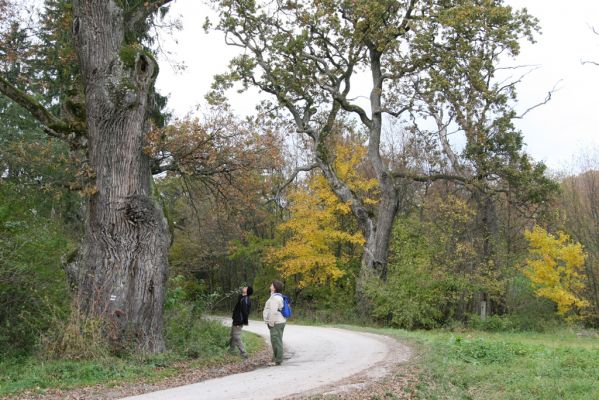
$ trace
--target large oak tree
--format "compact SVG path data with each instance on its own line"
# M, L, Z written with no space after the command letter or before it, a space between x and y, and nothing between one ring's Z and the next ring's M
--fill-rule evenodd
M254 86L273 96L279 106L287 111L297 132L310 138L313 163L297 170L320 169L339 199L349 205L365 237L361 274L357 289L360 298L366 281L372 276L385 276L388 250L392 226L403 200L403 189L408 181L427 182L444 178L471 185L473 176L445 170L418 171L412 168L410 162L400 166L393 164L385 157L382 146L383 125L392 119L401 120L422 106L418 85L429 69L449 63L457 58L470 69L473 56L454 35L460 27L460 18L468 20L469 25L463 27L470 36L478 32L487 40L483 46L506 48L521 39L530 29L531 21L526 12L515 12L501 1L472 0L438 1L403 0L297 1L256 2L221 0L216 2L220 14L219 29L226 33L227 44L244 48L244 54L233 60L229 73L217 77L211 98L216 101L222 100L226 89L239 80L246 86ZM380 196L376 207L370 207L341 179L334 166L333 134L340 131L339 126L349 116L359 122L368 139L367 159L378 182ZM457 75L451 70L437 68L452 90L459 92L470 90L462 85L452 86L451 82ZM368 86L369 98L353 88L359 84ZM479 91L472 93L472 97L479 105L485 94ZM498 58L484 60L494 65ZM468 92L459 95L467 99Z
M79 253L69 269L77 290L76 301L80 312L89 317L103 319L106 333L118 348L133 346L142 351L159 352L164 350L162 313L167 275L167 254L170 237L163 211L152 200L150 161L144 150L150 125L149 115L154 111L154 84L158 71L158 64L143 42L147 36L148 22L158 10L171 0L122 1L116 0L74 0L64 9L73 14L69 25L76 61L78 78L72 82L71 97L60 97L61 102L79 100L80 114L68 115L56 112L51 104L42 104L30 89L21 90L15 82L0 76L0 93L16 102L40 122L45 132L70 144L72 150L85 154L85 171L88 175L85 232Z

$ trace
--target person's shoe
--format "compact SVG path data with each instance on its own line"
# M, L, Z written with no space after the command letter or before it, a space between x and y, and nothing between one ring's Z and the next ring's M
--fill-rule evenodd
M241 357L244 359L248 359L248 357L249 357L247 353L243 353L242 355L241 353Z
M278 364L274 362L270 362L266 365L269 366L274 366L278 365Z

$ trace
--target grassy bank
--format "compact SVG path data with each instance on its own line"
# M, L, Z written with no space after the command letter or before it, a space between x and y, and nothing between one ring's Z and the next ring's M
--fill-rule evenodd
M467 331L458 333L445 331L419 331L411 332L393 329L368 329L373 332L391 335L411 345L417 354L406 369L418 375L418 383L411 389L411 393L395 393L388 391L388 399L405 397L430 400L439 399L541 399L545 400L560 399L599 399L599 337L579 337L574 330L563 329L552 333L491 333L476 331Z
M33 393L43 393L48 389L70 389L101 384L109 387L128 382L155 382L165 378L172 377L186 370L238 363L241 359L237 356L228 354L227 344L229 329L216 321L207 321L202 334L196 338L204 344L193 347L193 352L172 351L156 356L142 357L138 356L120 357L110 357L94 360L44 360L33 356L24 358L0 358L0 397L17 397L24 392ZM249 353L253 354L263 349L265 345L262 337L243 331L243 339Z

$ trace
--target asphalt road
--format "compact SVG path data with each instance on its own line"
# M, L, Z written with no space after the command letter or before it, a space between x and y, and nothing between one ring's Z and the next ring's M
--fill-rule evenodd
M131 400L247 400L251 399L260 400L275 399L289 396L327 391L336 386L342 386L349 378L365 374L374 377L385 374L387 365L404 361L410 358L410 349L385 336L334 328L306 326L288 324L285 329L283 338L286 349L286 360L279 366L261 368L253 371L204 381L188 385L126 398ZM243 329L268 337L268 330L264 322L250 321L250 325Z

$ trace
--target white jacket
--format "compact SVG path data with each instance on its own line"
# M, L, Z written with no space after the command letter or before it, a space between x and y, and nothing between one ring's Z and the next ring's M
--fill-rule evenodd
M263 318L266 323L272 328L275 324L286 323L286 320L281 313L281 311L284 305L283 297L278 294L272 294L266 303L264 309L263 314Z

